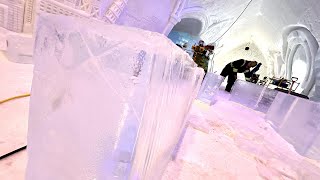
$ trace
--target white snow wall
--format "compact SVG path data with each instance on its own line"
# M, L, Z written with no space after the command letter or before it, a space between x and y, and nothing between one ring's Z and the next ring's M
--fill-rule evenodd
M29 158L26 179L31 180L56 179L63 180L76 179L160 179L178 140L185 123L185 116L199 88L204 72L196 67L189 55L184 52L163 35L147 31L105 24L88 20L62 16L45 15L39 18L37 29L34 57L35 65L31 96L28 136L28 152Z
M127 6L117 21L116 24L128 26L133 27L137 27L143 29L157 32L162 33L165 28L169 22L170 17L171 15L176 1L181 1L179 0L160 0L162 1L156 0L129 0Z
M320 7L318 0L307 0L302 3L300 0L286 0L273 2L264 0L261 7L262 21L264 21L263 31L268 33L270 41L276 46L282 39L282 51L281 49L283 62L276 60L274 64L277 71L274 75L290 77L292 73L293 56L294 57L297 49L300 45L304 50L306 57L304 60L307 66L306 75L302 85L303 91L302 93L310 96L312 100L316 101L320 99L319 92L317 92L316 87L320 80L319 76L316 75L316 67L319 62L316 57L316 53L318 49L320 40L320 25L319 21L320 13L318 10ZM279 74L281 67L284 63L286 70Z

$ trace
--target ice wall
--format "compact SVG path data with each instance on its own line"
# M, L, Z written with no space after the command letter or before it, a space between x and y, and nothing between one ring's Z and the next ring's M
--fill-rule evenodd
M170 158L176 144L185 125L185 115L199 88L203 72L197 68L187 54L162 35L137 29L107 25L83 19L51 15L44 15L39 18L34 56L35 64L30 111L28 139L28 149L29 157L26 180L50 179L159 179Z
M315 79L315 84L312 94L311 92L311 97L310 99L317 102L320 102L320 50L319 48L315 59L314 65L313 69L314 67Z
M237 79L232 91L230 100L238 103L255 110L262 112L266 121L270 123L275 130L288 142L293 145L295 149L299 154L315 159L320 160L320 148L319 144L320 127L319 123L320 117L320 104L318 103L280 92L266 87L243 81Z
M270 109L270 110L267 114L266 119L271 121L274 127L283 138L293 145L298 153L305 155L312 149L317 149L316 155L312 158L320 159L320 153L318 143L316 143L316 139L320 134L320 128L319 124L320 116L320 104L304 99L286 94L282 93L278 93L278 94Z

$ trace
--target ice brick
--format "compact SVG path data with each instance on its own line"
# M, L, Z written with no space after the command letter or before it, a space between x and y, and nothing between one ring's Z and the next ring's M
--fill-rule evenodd
M232 91L230 100L241 104L255 110L265 113L267 113L269 108L271 105L278 92L272 89L267 88L267 87L240 80L237 80L234 86Z
M308 149L305 155L306 155L306 157L320 161L320 133L313 142L312 146Z
M297 100L297 97L283 93L278 93L275 99L269 109L269 110L266 115L266 119L272 123L273 128L277 130L281 125L282 127L283 122L286 121L290 112L289 112L295 100Z
M34 58L35 66L30 105L30 110L28 140L28 151L29 157L26 180L51 179L159 179L167 164L185 126L185 116L196 93L200 83L199 78L203 75L189 56L170 41L163 35L138 29L109 25L88 20L62 16L50 15L41 15L38 22Z
M318 136L320 132L320 104L304 99L287 94L279 93L276 98L276 99L266 117L267 120L271 121L276 129L281 136L294 146L297 152L305 156L312 145L313 145Z
M213 73L207 73L201 85L201 86L197 99L207 103L211 103L211 101L212 101L224 79L223 77L217 74Z

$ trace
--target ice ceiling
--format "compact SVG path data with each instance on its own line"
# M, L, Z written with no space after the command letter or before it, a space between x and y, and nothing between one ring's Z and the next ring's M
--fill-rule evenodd
M186 7L183 12L187 13L181 17L191 17L198 19L202 22L202 28L199 34L206 42L211 43L220 40L219 37L234 23L230 31L221 38L222 43L229 43L230 40L234 46L241 44L245 41L252 39L261 49L278 50L283 28L291 24L301 24L309 28L318 41L320 38L320 31L315 30L320 28L320 23L318 17L320 17L320 12L316 9L320 9L320 4L315 0L300 1L298 0L279 0L275 1L261 0L190 0L186 2ZM247 8L235 24L234 21L238 18L245 8ZM195 29L191 23L189 29Z

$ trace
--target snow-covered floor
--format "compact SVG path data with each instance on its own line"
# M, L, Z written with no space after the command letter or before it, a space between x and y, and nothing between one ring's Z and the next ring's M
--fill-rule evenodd
M163 176L162 180L215 180L213 179L222 180L226 179L235 180L257 180L261 179L276 180L288 179L305 180L320 180L320 167L318 163L300 156L294 151L292 147L281 138L263 119L263 114L256 112L241 105L228 101L228 94L221 91L217 102L211 107L199 101L195 101L189 115L189 124L186 130L185 135L175 160L170 162ZM28 111L28 104L29 98L23 98L0 105L0 156L26 144L26 138ZM0 70L1 74L0 79L1 86L0 95L1 100L10 97L23 94L30 92L32 75L32 65L25 65L17 64L6 61L4 56L0 53ZM24 175L27 159L26 151L25 150L0 161L0 179L10 179L17 180L24 179Z
M226 179L235 180L257 180L261 179L274 180L291 179L302 180L315 180L320 179L320 168L319 163L300 156L293 150L292 146L282 139L263 119L263 114L258 113L241 105L229 101L219 100L216 104L210 107L198 101L195 102L189 116L189 126L187 130L179 152L175 161L170 162L163 179L168 180L189 180L205 179L210 180L215 179L222 180Z
M0 156L8 153L25 145L26 145L28 111L29 97L15 100L0 105ZM30 93L31 87L33 65L19 64L13 63L8 61L2 52L0 52L0 101L11 97L25 94ZM26 151L22 151L22 152L9 157L0 161L0 179L9 179L16 180L23 179L26 163L27 156L26 155Z

